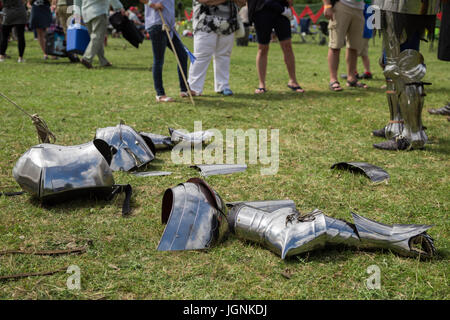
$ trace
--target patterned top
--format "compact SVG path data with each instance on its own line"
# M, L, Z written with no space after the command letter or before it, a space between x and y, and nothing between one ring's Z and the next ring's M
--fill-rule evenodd
M194 33L198 31L207 32L207 33L214 32L225 35L231 34L237 30L239 26L237 20L237 15L238 11L235 3L228 0L221 4L212 6L209 6L202 4L196 0L193 0L193 25Z

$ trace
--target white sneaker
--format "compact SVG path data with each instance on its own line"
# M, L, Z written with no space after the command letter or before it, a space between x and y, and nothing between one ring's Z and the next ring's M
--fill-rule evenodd
M19 57L17 62L20 63L24 63L25 61L23 57Z
M285 8L284 12L281 14L285 16L290 20L291 20L293 16L292 12L290 8Z
M5 57L3 56L4 57L0 57L0 62L4 62L5 61Z

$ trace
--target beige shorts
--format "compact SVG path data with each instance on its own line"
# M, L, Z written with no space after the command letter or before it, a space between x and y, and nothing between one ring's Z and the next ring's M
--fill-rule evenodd
M333 49L340 49L347 45L347 48L354 49L360 52L363 48L363 35L365 19L364 20L363 10L350 7L339 2L337 2L333 8L334 12L333 20L330 20L328 27L330 36L329 37L329 47Z
M363 57L368 56L369 44L369 40L371 39L363 38L363 48L358 52L358 56Z

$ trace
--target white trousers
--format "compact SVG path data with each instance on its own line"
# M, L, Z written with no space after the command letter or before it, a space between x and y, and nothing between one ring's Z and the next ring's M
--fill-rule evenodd
M230 89L229 82L230 61L232 49L234 42L234 33L227 35L223 35L212 32L208 33L199 31L194 34L194 54L196 58L195 62L190 65L188 82L191 90L202 93L208 67L213 56L214 58L214 73L215 91L220 92L226 89Z

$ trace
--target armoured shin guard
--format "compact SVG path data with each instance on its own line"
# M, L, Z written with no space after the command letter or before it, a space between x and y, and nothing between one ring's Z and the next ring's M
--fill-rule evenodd
M435 251L433 240L425 231L432 226L422 225L398 225L388 226L365 218L353 213L354 224L326 216L319 209L303 216L292 208L282 208L273 212L269 212L256 208L244 205L233 207L228 217L231 230L240 238L262 244L283 258L299 254L329 245L337 245L341 244L359 248L382 248L389 249L406 256L415 256L430 257L434 255Z
M428 139L422 125L422 119L421 119L425 95L423 85L422 83L413 83L405 85L405 90L400 97L400 104L401 112L404 117L404 123L402 136L407 139L412 149L419 149L423 148Z
M402 115L400 111L399 99L398 94L395 83L392 79L386 78L387 87L387 91L386 91L388 103L390 114L390 119L389 123L385 126L385 137L388 139L392 139L400 136L403 131L403 123L404 123Z
M385 136L388 140L400 136L403 130L403 120L400 109L399 103L399 85L397 77L399 73L398 70L398 58L400 54L400 40L397 36L394 29L394 15L390 12L386 12L383 16L383 22L384 26L383 31L383 45L386 55L386 64L384 67L384 74L386 78L386 83L387 87L386 91L388 104L390 113L390 120L385 129Z

